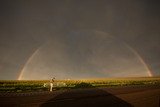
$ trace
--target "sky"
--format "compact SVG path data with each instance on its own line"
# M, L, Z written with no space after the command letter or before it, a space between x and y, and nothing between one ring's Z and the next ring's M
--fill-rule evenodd
M60 79L74 78L73 79L89 78L135 76L160 76L160 9L158 0L91 0L19 0L1 0L0 3L0 79L47 79L53 76Z

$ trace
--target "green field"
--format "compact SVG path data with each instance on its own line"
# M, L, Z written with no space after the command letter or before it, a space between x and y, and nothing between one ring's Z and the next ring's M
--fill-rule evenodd
M96 79L92 80L91 79L79 80L55 80L54 85L54 90L72 89L82 88L107 87L127 86L160 86L160 78L156 77L154 78L150 78L144 77L142 78L116 78L100 79ZM22 92L45 91L49 91L49 80L0 80L0 92L9 92Z

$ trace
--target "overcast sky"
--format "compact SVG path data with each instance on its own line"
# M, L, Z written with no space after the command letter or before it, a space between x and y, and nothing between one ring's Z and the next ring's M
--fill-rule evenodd
M20 73L26 64L28 60L39 47L43 46L47 46L48 41L57 41L61 43L66 45L66 41L70 41L73 42L73 45L77 45L72 41L76 41L78 42L80 38L79 48L67 43L69 49L65 51L57 51L61 54L65 54L70 55L76 49L84 52L82 56L77 56L79 55L77 51L73 55L74 59L69 67L71 68L74 62L78 65L85 66L81 64L80 59L85 59L87 50L83 50L87 45L87 49L91 49L95 50L96 46L92 44L97 40L93 40L89 45L90 39L82 38L76 35L71 32L77 32L79 33L84 30L88 32L89 31L97 31L106 33L108 35L113 36L116 40L122 41L135 50L140 56L144 61L148 67L152 72L153 76L160 76L160 11L159 0L42 0L1 0L0 3L0 79L18 79ZM102 50L109 49L105 43L102 43ZM118 53L122 51L116 47L112 52L116 52ZM49 50L60 49L54 46ZM67 62L71 56L69 56L64 58ZM95 59L102 63L102 62L99 60L103 58ZM114 44L113 47L117 46L119 44ZM83 39L85 39L85 44L83 44ZM86 67L87 70L90 70L91 68ZM94 67L96 69L92 68L93 71L98 68ZM53 43L49 43L51 47ZM52 55L47 56L52 58ZM75 69L78 70L79 66ZM84 60L84 64L87 64ZM100 68L103 65L99 65ZM107 61L104 63L108 64ZM125 59L128 57L126 55ZM88 33L83 34L87 35ZM96 54L96 56L100 54ZM117 57L120 58L121 56Z

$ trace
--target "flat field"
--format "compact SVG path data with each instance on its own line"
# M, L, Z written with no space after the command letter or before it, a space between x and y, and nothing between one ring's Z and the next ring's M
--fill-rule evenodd
M146 77L142 77L140 78L112 78L96 79L92 79L74 80L55 80L55 82L53 84L53 90L61 90L70 89L85 88L89 88L106 87L110 87L127 86L160 86L160 78L156 77L152 78ZM28 92L41 91L39 92L45 91L49 91L50 86L49 84L49 80L0 80L0 93L15 93Z

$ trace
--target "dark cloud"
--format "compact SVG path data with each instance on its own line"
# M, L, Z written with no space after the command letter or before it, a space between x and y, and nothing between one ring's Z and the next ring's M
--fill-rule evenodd
M82 1L74 0L67 0L57 1L47 0L45 1L37 0L31 1L33 0L14 0L16 1L8 0L1 0L0 3L0 15L1 13L0 22L0 74L1 72L0 79L17 79L20 72L28 59L33 53L37 48L45 43L49 40L53 40L58 38L64 42L67 37L66 35L73 31L87 30L91 30L102 31L108 33L116 38L129 44L132 48L136 50L152 70L154 75L159 75L160 65L160 41L160 29L160 12L159 1L157 0L152 1L148 0L99 0L80 0ZM74 36L68 40L74 40ZM73 47L69 50L73 50L77 47ZM88 43L83 45L89 45ZM75 56L76 59L79 56Z

